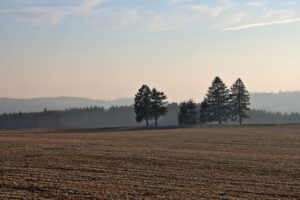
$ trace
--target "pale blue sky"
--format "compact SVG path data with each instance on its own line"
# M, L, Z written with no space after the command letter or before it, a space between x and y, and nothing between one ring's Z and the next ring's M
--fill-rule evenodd
M144 1L136 0L0 0L0 96L5 97L77 96L101 99L112 99L120 97L132 97L141 84L145 83L165 91L171 100L179 101L192 98L200 101L215 75L219 75L230 86L236 78L241 77L251 92L275 92L281 90L300 90L300 0L247 0L150 0Z

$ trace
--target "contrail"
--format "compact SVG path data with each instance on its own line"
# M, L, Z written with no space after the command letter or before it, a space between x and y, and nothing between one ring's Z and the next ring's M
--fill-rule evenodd
M269 26L273 25L282 24L286 24L291 23L300 22L300 18L293 18L295 19L290 19L279 21L267 22L261 23L257 23L245 25L233 27L224 28L223 31L234 31L248 29L259 27Z

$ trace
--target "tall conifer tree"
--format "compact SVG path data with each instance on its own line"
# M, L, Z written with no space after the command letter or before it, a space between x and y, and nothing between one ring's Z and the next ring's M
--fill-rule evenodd
M158 118L161 116L165 115L167 112L167 108L168 102L166 101L167 97L163 92L161 92L154 88L151 92L151 116L154 118L155 122L155 126L158 126Z
M233 85L231 88L230 101L231 99L231 117L233 121L238 121L240 125L242 124L243 120L249 118L249 117L246 112L247 111L251 109L248 107L250 104L250 96L248 91L247 91L245 86L242 80L239 78Z
M141 122L144 120L146 121L147 128L149 125L149 120L152 118L151 113L151 92L150 88L146 85L143 85L139 90L135 96L134 103L134 109L136 116L136 121L140 123Z
M230 117L229 104L230 95L229 97L229 91L223 81L218 77L217 77L213 80L211 88L210 86L206 96L207 106L208 104L210 115L211 113L211 119L212 121L216 121L221 125L223 121L227 121Z

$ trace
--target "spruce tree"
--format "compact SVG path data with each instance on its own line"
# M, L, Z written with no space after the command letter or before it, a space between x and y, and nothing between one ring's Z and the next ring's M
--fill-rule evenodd
M227 121L230 117L229 106L229 101L230 97L229 95L229 91L223 81L218 77L217 77L213 80L211 88L210 86L207 94L206 98L209 109L209 111L211 115L211 121L216 121L221 125L223 121Z
M178 123L181 125L193 125L197 124L197 105L192 99L186 102L182 102L180 105L180 111L178 117Z
M167 97L163 92L161 92L154 88L151 92L151 115L154 119L155 121L155 125L157 128L158 124L158 118L161 116L165 115L167 112L167 108L168 102L166 101Z
M187 104L186 102L182 102L181 104L180 102L179 108L178 123L180 125L186 125L187 123L187 118L188 114L187 109Z
M149 125L149 121L151 118L151 92L150 88L146 85L143 85L139 90L135 96L134 103L134 109L136 116L136 121L139 123L145 120L146 122L147 128Z
M198 119L197 114L198 116L197 109L197 104L193 101L195 100L190 99L187 103L188 118L187 123L189 125L193 125L197 124L197 120L198 122L197 117Z
M211 118L210 109L209 111L209 106L206 99L204 101L203 99L203 103L202 101L200 105L199 116L199 120L200 124L205 124L212 121Z
M247 91L245 86L242 80L239 78L233 85L231 88L230 101L231 101L230 105L231 109L231 117L232 121L238 121L241 126L243 121L243 120L249 118L249 117L246 112L246 111L250 110L248 106L250 105L250 96L248 91Z

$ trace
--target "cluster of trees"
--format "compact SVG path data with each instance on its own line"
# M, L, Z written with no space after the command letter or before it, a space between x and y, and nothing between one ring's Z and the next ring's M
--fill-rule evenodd
M159 91L155 88L151 90L148 85L143 85L139 90L135 96L134 103L134 109L136 116L135 120L139 123L143 121L145 121L148 128L149 124L149 120L150 120L154 119L155 123L155 126L158 126L158 120L159 118L167 113L168 102L166 101L167 97L164 93Z
M241 79L237 79L237 80L229 90L220 77L216 77L209 88L205 98L201 103L199 109L196 103L192 100L187 101L180 104L180 111L178 117L178 123L181 125L193 125L198 123L202 124L214 122L218 122L220 125L224 122L232 121L234 122L238 121L240 125L244 120L249 118L249 115L246 113L249 111L250 99L249 93L246 89L245 85Z
M244 120L250 118L246 111L249 111L250 100L250 96L243 82L239 77L229 90L220 77L216 77L209 88L205 98L199 107L191 98L191 100L180 103L179 109L178 120L178 125L194 125L199 123L201 124L217 122L221 125L223 122L232 121L236 122L237 120L241 125ZM168 104L166 95L164 93L157 90L155 88L151 90L147 85L143 85L138 91L135 96L134 105L134 109L136 116L135 120L139 123L145 121L147 126L149 126L149 120L155 119L154 120L157 127L159 117L165 115L168 111L167 106Z

